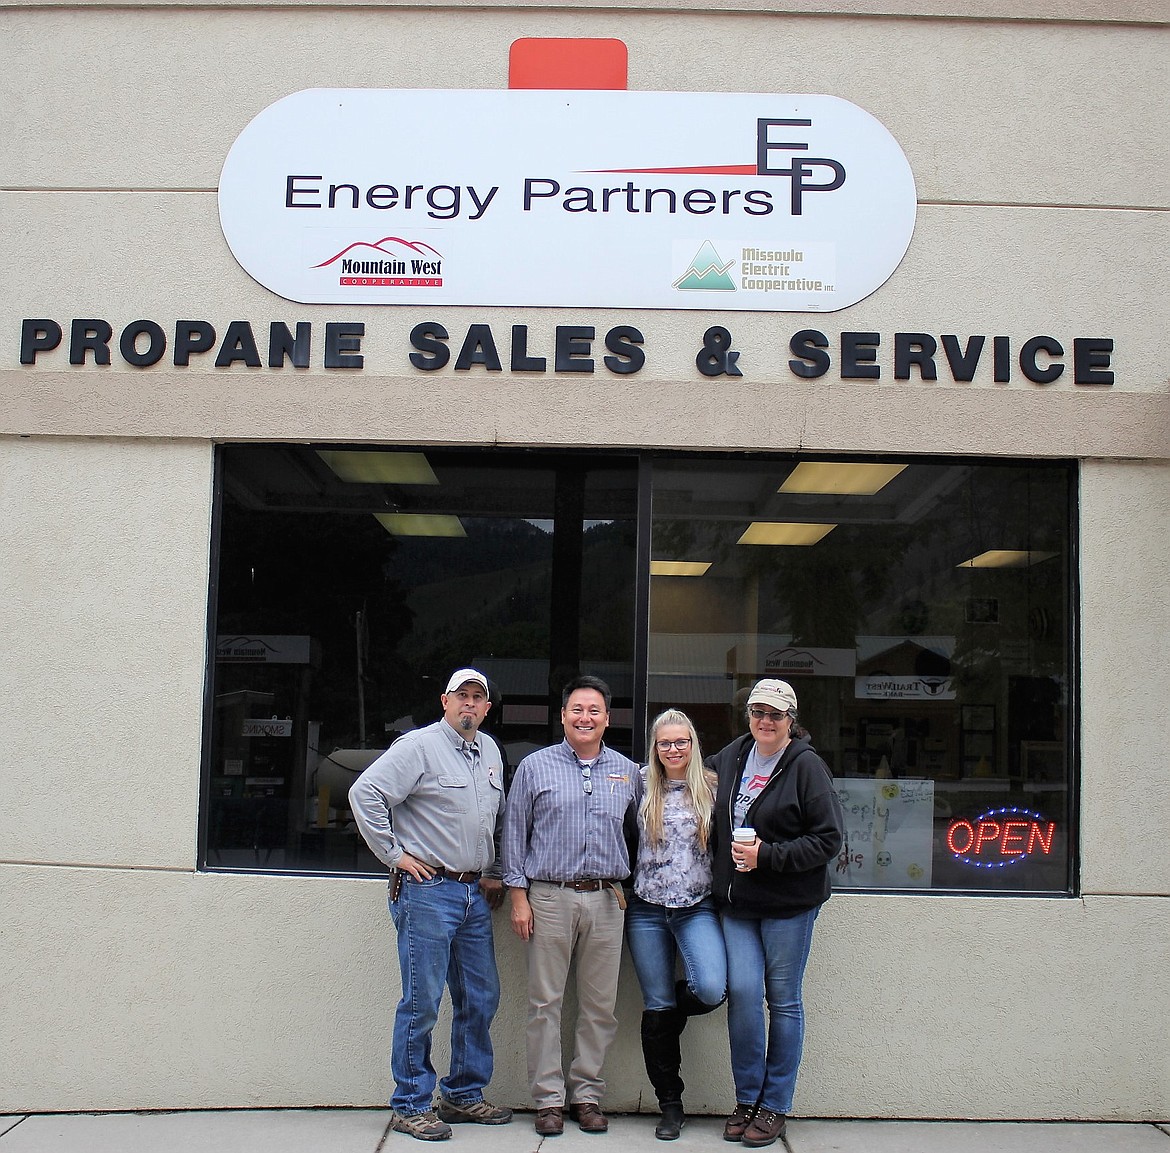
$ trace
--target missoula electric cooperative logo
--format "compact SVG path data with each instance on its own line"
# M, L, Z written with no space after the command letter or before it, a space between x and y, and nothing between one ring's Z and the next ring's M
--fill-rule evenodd
M443 285L441 252L424 242L408 240L394 236L387 236L375 242L355 242L312 268L328 269L338 274L338 285L345 287L386 287L437 288Z
M561 93L555 102L539 89L502 91L315 89L292 94L259 113L231 146L219 180L220 222L233 255L249 274L282 297L305 303L429 304L744 310L837 311L870 295L893 274L911 242L918 199L908 160L888 130L866 111L840 98L817 94L677 93L584 90ZM434 138L454 142L439 154L427 144Z
M724 263L713 245L708 241L704 241L702 246L681 277L672 282L674 288L683 291L735 291L735 283L728 273L734 261Z
M713 292L756 291L770 294L788 292L833 294L834 284L822 277L833 274L828 271L833 258L824 245L816 246L820 252L808 254L811 261L819 259L821 276L816 276L805 266L806 252L797 249L779 250L746 246L739 248L735 258L725 262L711 241L704 241L684 272L672 282L672 288L682 292L696 291Z

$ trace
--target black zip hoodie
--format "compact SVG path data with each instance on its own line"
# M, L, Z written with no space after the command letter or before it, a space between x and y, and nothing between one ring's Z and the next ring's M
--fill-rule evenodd
M707 760L707 764L718 776L713 835L714 900L722 909L747 916L791 916L821 905L830 895L830 868L842 847L844 819L829 769L806 737L793 739L784 750L771 777L748 810L743 823L754 828L761 843L756 870L737 872L731 857L732 825L735 799L754 738L747 733Z

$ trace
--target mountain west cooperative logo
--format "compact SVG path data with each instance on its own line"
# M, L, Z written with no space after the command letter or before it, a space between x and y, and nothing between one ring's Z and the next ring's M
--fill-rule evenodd
M411 241L395 236L387 236L373 243L356 242L312 268L329 268L339 273L338 285L352 287L442 287L442 254L430 245L420 241Z

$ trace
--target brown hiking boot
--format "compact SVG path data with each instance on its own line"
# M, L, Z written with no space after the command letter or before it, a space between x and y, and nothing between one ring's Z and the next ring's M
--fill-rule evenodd
M725 1122L723 1137L725 1141L737 1142L741 1141L756 1112L756 1106L737 1102L735 1109Z
M786 1131L786 1118L784 1114L761 1108L756 1111L750 1124L743 1134L742 1143L745 1147L756 1148L768 1146L784 1136Z
M413 1114L404 1114L396 1112L391 1126L394 1131L406 1134L419 1140L434 1141L449 1139L452 1135L451 1127L439 1119L433 1110Z

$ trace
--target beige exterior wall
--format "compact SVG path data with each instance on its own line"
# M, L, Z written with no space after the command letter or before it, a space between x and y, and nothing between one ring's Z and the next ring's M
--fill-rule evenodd
M3 886L14 898L4 918L4 1019L18 1028L0 1100L1 1111L344 1105L377 1105L389 1095L388 1051L398 975L382 882L5 865ZM1168 901L1089 896L1076 901L837 895L827 905L818 926L805 988L809 1026L796 1110L814 1116L1156 1119L1166 1117L1165 1021ZM500 913L496 939L505 995L493 1032L497 1055L492 1100L525 1108L523 955ZM684 1038L688 1109L720 1113L732 1106L724 1013L693 1022ZM616 1110L654 1109L637 1042L640 995L627 960L618 1004L621 1031L607 1063L608 1106ZM436 1064L442 1069L446 1051L445 1015L436 1033Z
M1082 883L1084 893L1161 895L1163 906L1170 891L1170 855L1160 850L1157 829L1170 827L1170 761L1167 756L1167 723L1163 686L1170 663L1170 605L1165 591L1170 587L1170 471L1165 462L1084 462L1081 479L1082 683ZM1162 942L1162 958L1170 957L1169 935ZM1134 820L1142 831L1133 839Z
M991 3L844 5L670 4L538 10L522 4L303 7L294 15L255 4L203 8L0 6L0 255L0 749L0 1111L379 1103L388 1094L387 1046L398 975L379 881L212 875L196 871L213 441L255 439L834 450L1081 458L1081 896L1078 900L838 895L822 915L807 985L811 1021L797 1109L820 1115L1159 1118L1170 1115L1164 1022L1170 1015L1170 860L1162 845L1170 815L1164 702L1170 694L1169 383L1170 140L1161 99L1170 32L1161 3L1049 3L1024 22ZM226 149L253 114L284 94L311 86L505 87L508 45L519 36L592 36L626 40L631 88L808 91L838 94L877 115L905 149L919 185L920 215L909 253L887 286L848 311L812 317L739 313L731 319L744 380L708 382L693 367L706 316L597 310L312 308L279 301L233 262L218 228L215 187ZM364 370L267 370L69 365L63 348L28 367L16 360L23 317L176 321L307 321L364 320ZM416 373L405 362L410 327L437 318L457 335L471 322L528 323L534 344L561 323L638 323L651 357L636 378ZM889 344L895 332L1115 338L1113 387L1012 383L893 382ZM788 335L807 327L882 332L882 382L798 381L786 370ZM494 1097L524 1106L522 952L500 918L497 945L505 981ZM650 1099L637 1046L637 982L624 972L621 1035L608 1069L613 1108ZM696 1112L730 1105L721 1013L693 1024L686 1044L716 1066L688 1098Z

